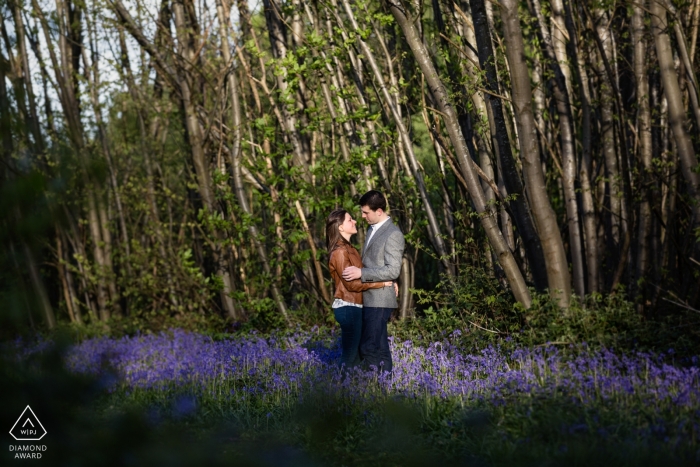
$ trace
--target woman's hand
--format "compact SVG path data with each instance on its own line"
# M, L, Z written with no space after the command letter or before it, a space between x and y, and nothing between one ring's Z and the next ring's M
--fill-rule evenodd
M399 292L399 288L397 283L393 281L388 281L384 282L384 284L385 287L393 287L395 291L396 297L398 297Z

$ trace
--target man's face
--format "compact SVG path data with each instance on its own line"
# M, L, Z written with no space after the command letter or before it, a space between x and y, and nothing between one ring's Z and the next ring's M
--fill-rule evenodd
M362 216L367 222L369 225L373 225L379 222L379 219L384 210L378 209L375 211L371 210L368 206L362 206L361 208Z

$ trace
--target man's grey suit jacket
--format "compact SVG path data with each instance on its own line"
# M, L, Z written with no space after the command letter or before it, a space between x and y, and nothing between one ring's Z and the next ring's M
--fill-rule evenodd
M371 282L390 281L398 279L402 263L402 257L405 245L404 237L401 231L389 218L374 234L369 244L365 243L362 253L362 261L363 265L361 279L363 283ZM363 291L363 297L364 307L398 308L395 292L393 286Z

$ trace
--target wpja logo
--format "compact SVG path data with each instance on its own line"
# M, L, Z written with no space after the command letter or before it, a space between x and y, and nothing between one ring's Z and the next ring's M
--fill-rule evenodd
M47 433L45 429L29 405L28 405L22 413L9 432L16 441L40 441ZM14 459L41 459L42 453L46 451L46 445L24 444L19 445L10 445L9 450L15 453Z

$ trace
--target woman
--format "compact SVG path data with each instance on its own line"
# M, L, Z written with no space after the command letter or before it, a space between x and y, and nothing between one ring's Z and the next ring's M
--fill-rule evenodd
M364 283L359 280L347 281L342 278L342 271L349 266L355 266L362 269L361 259L357 250L349 242L352 235L357 233L356 222L345 209L335 209L329 216L326 223L326 237L329 254L329 269L334 282L334 301L332 305L335 317L340 325L342 334L342 350L341 365L352 367L359 364L359 347L362 325L362 291L373 288L392 287L394 282Z

